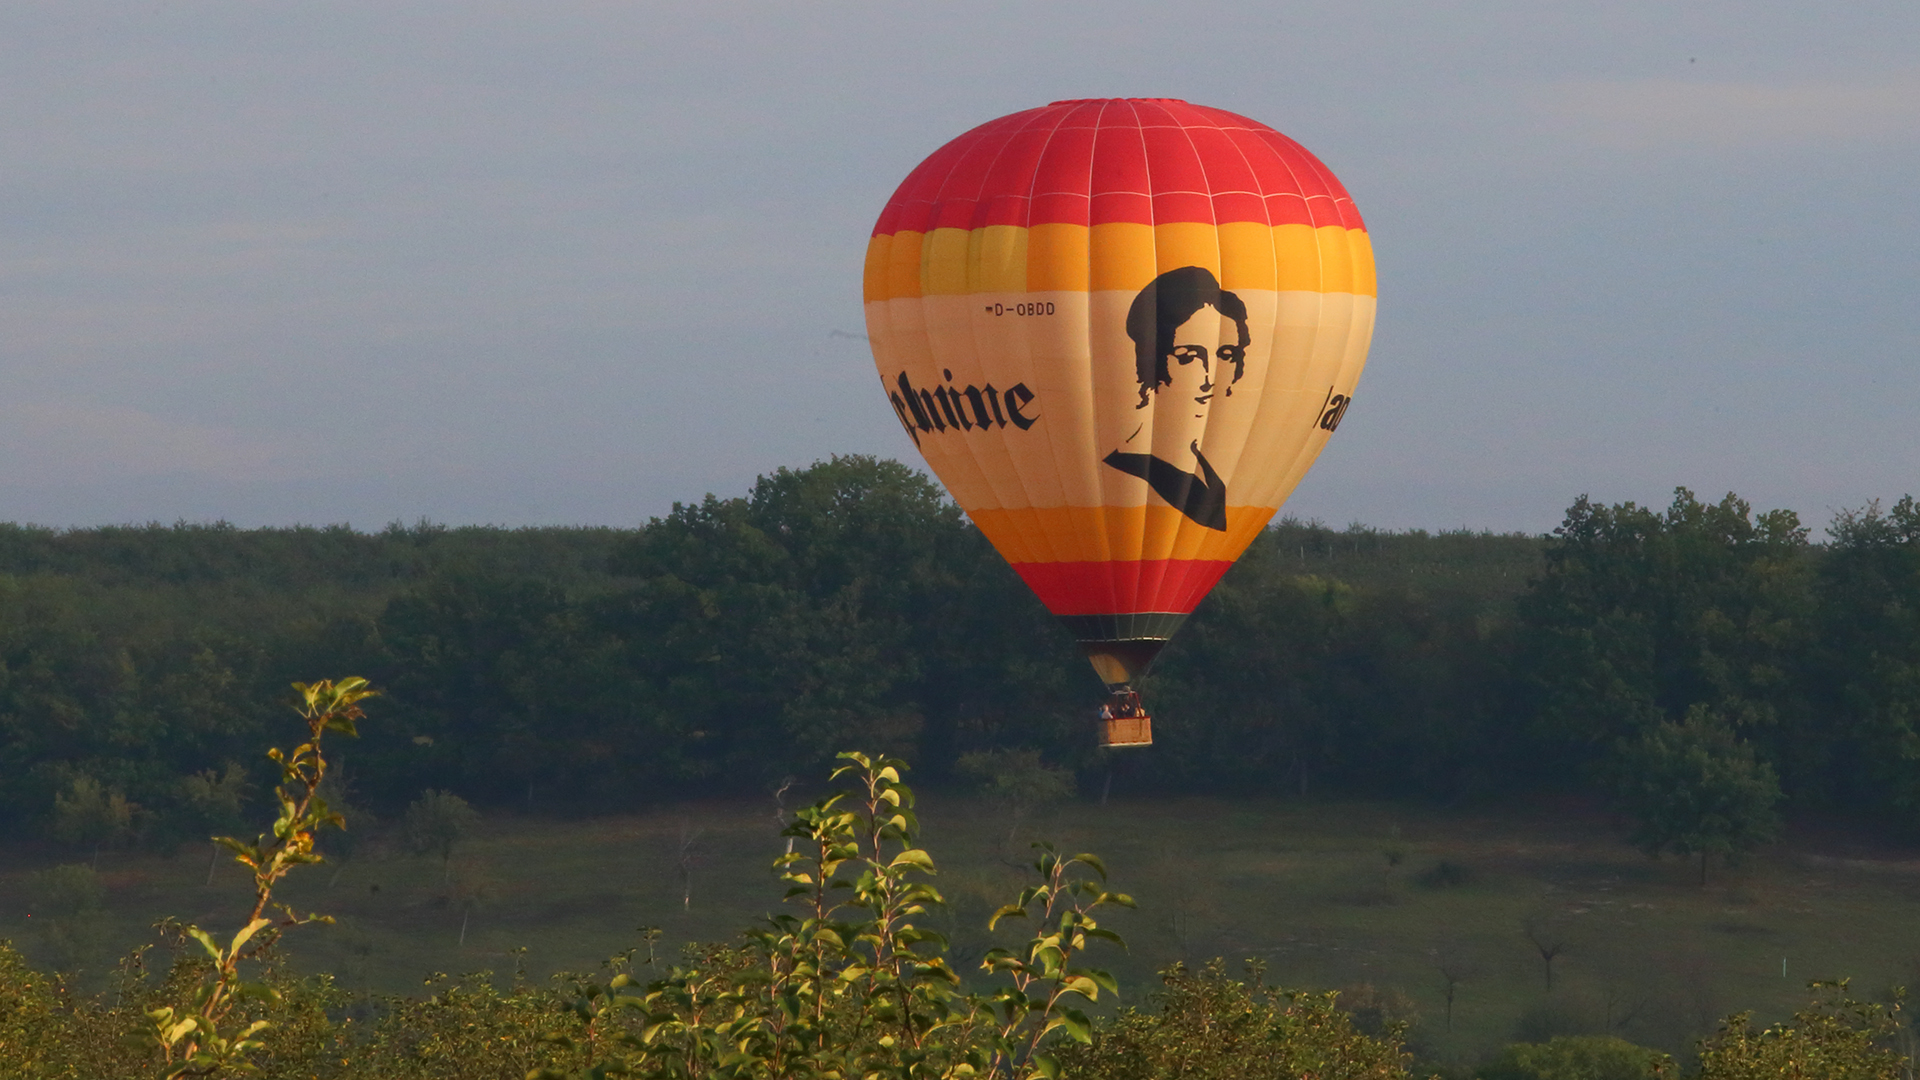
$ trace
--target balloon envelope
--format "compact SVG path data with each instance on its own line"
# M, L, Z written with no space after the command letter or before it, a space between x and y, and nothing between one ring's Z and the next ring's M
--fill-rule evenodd
M894 414L953 498L1046 605L1075 635L1109 686L1128 686L1266 524L1331 437L1351 401L1371 337L1376 295L1371 246L1361 218L1340 182L1312 155L1277 131L1235 114L1164 98L1062 101L991 121L940 147L904 180L879 216L866 257L864 299L872 351Z

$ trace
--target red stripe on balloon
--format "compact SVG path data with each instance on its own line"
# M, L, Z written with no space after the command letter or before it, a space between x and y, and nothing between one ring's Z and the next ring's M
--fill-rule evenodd
M1012 566L1053 615L1092 615L1155 612L1190 613L1232 564L1228 560L1153 560L1090 562L1019 563Z

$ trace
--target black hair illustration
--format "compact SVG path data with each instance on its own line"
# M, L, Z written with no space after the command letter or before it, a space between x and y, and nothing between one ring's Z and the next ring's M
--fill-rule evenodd
M1245 351L1251 340L1246 305L1235 293L1222 289L1213 274L1204 267L1188 266L1164 272L1142 289L1129 308L1125 330L1135 345L1136 375L1140 385L1140 408L1146 407L1159 386L1173 382L1167 361L1174 350L1174 336L1179 327L1203 307L1212 306L1222 315L1234 320L1238 331L1238 346L1221 346L1219 359L1233 362L1234 372L1226 393L1244 372Z

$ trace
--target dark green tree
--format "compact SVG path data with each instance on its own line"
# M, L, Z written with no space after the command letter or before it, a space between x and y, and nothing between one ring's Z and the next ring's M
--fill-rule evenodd
M1702 886L1707 883L1709 859L1716 856L1727 863L1775 837L1779 827L1777 807L1783 795L1771 766L1756 760L1753 749L1704 706L1695 705L1680 724L1663 721L1650 725L1637 737L1621 742L1614 767L1614 790L1620 808L1633 819L1630 840L1653 857L1665 853L1699 857Z
M1529 739L1537 763L1566 777L1600 756L1608 746L1658 720L1677 720L1701 704L1758 745L1763 758L1784 771L1790 785L1817 790L1825 774L1814 711L1806 698L1804 667L1816 630L1811 554L1804 529L1790 510L1758 512L1734 494L1708 505L1682 487L1664 513L1628 502L1608 507L1580 497L1548 546L1543 574L1521 602L1524 649L1521 657L1537 722Z
M1817 573L1821 620L1813 683L1820 696L1823 713L1832 719L1823 744L1831 761L1830 774L1852 782L1831 784L1833 800L1874 812L1895 815L1911 828L1920 828L1920 505L1907 495L1884 513L1878 503L1837 514L1829 529L1830 543Z
M443 863L443 883L451 878L453 852L480 824L481 816L466 800L455 794L429 788L406 809L403 825L408 844L416 854L439 856Z
M1465 534L1386 534L1358 527L1339 532L1285 521L1256 540L1168 648L1148 685L1160 737L1153 774L1165 786L1282 790L1306 796L1326 788L1460 797L1496 788L1525 756L1513 737L1510 659L1513 636L1512 600L1537 562L1537 539Z
M613 564L634 586L609 603L608 624L626 642L626 660L683 776L755 777L760 783L830 760L835 747L856 743L902 750L920 746L925 756L947 764L970 744L1049 738L1051 706L1064 672L1080 673L1070 643L935 483L898 462L840 456L799 471L783 469L759 479L747 497L679 505L617 551Z
M529 789L545 788L558 801L605 805L609 794L663 777L657 753L670 758L674 741L647 724L647 701L621 663L621 638L599 622L593 609L606 593L578 593L552 580L461 572L434 577L391 598L372 629L374 648L361 658L390 690L391 720L356 758L357 778L375 795L396 803L426 784L455 784L476 798L497 802L531 801Z
M1073 774L1067 770L1046 765L1036 749L973 752L963 756L958 763L958 771L976 782L980 792L991 805L999 807L1008 814L1010 828L1005 842L1011 843L1020 826L1033 811L1071 797L1075 790Z
M51 826L54 838L65 843L91 848L93 864L97 867L100 848L121 843L133 837L141 808L116 790L107 790L97 779L83 773L73 777L66 789L55 794Z

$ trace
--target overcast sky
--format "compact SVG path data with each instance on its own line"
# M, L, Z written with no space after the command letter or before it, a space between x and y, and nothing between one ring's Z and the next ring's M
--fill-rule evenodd
M1353 409L1287 511L1339 525L1546 531L1576 495L1664 504L1677 484L1797 510L1818 526L1832 510L1920 488L1920 3L1826 3L1086 3L263 3L16 1L0 11L0 519L58 525L225 519L241 524L413 522L632 525L706 493L741 494L758 473L852 451L918 460L883 399L861 332L860 271L867 233L889 192L929 151L978 122L1064 97L1171 96L1244 113L1294 136L1336 170L1367 218L1380 266L1379 327Z

